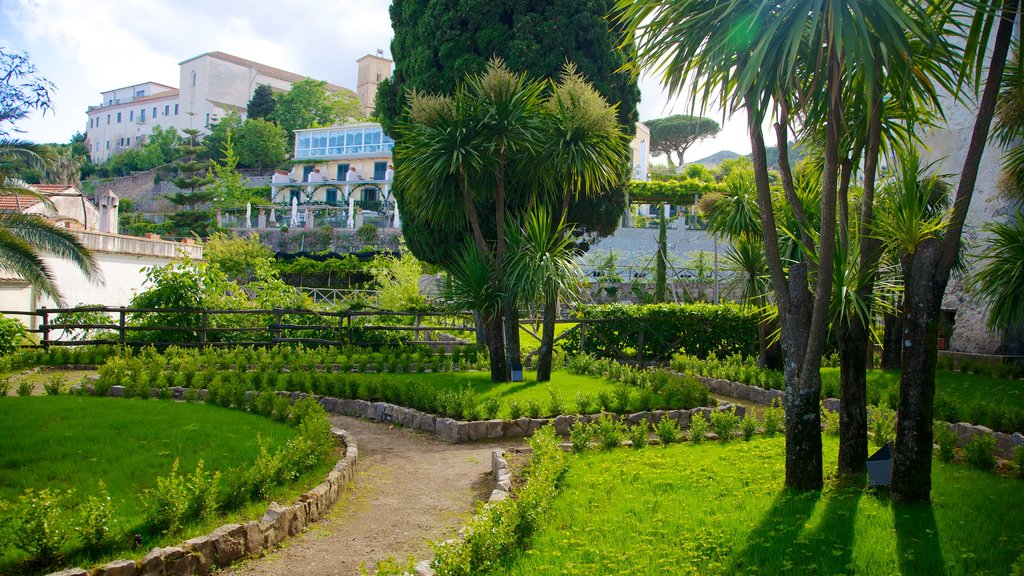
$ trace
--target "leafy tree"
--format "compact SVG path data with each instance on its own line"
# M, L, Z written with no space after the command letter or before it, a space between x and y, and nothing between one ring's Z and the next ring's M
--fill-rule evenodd
M240 115L234 110L229 110L224 117L209 126L209 132L202 140L202 150L197 152L198 155L206 159L220 161L224 159L224 147L229 134L237 134L243 125L243 121Z
M13 125L23 119L32 111L39 111L44 114L53 110L50 93L55 87L52 82L41 76L25 52L12 52L0 46L0 137L6 141L11 132L22 132Z
M253 119L249 118L235 133L235 145L238 151L238 161L241 166L254 167L261 171L265 168L276 166L284 162L287 157L287 133L278 125L260 118Z
M164 128L156 125L142 148L142 155L139 168L145 170L162 166L171 162L179 155L181 139L175 127Z
M242 176L236 169L238 162L238 157L235 153L232 141L232 134L228 132L225 142L223 152L224 162L211 161L207 176L210 182L203 192L212 194L214 203L219 208L237 208L252 200L252 196L244 185Z
M258 235L254 233L247 236L229 236L222 232L216 232L211 235L204 244L204 259L219 268L226 275L228 279L241 285L245 285L257 277L269 272L273 265L273 255L269 248L260 241Z
M257 86L250 100L247 104L246 114L248 120L264 119L271 115L277 105L272 89L269 85L262 84Z
M720 130L719 124L710 118L687 115L674 115L668 117L650 120L644 123L649 127L651 137L650 148L652 152L659 155L664 154L670 157L672 153L676 153L678 160L678 166L683 166L685 152L694 144L706 138L716 135Z
M362 117L360 105L357 99L349 93L330 92L327 87L327 82L308 78L294 83L288 92L275 95L276 106L266 119L277 122L288 134L289 142L293 141L295 130L331 125Z

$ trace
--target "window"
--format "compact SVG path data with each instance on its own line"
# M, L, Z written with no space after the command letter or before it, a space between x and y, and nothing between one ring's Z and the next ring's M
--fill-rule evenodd
M299 189L295 188L290 188L289 203L295 202L296 203L301 203L301 193Z
M152 110L152 118L154 118L155 119L157 117L158 113L157 107L153 107Z
M165 105L164 114L165 117L170 115L169 114L170 107L169 105Z
M209 127L210 125L210 115L208 112L205 116L205 127Z
M382 162L374 162L374 173L373 180L384 180L386 175L387 165L388 165L386 161Z
M303 172L302 181L304 182L308 182L308 178L309 174L313 172L314 166L312 165L305 165L307 166L303 166Z
M107 122L107 124L108 126L111 122L111 115L109 114L108 113L106 118Z
M110 148L110 140L107 140L105 144L106 145L106 149L109 150Z
M143 90L137 90L135 94L136 97L141 97L145 95L145 91Z
M133 121L134 119L134 111L129 111L129 122Z
M146 111L145 109L141 109L140 112L140 119L139 117L140 122L144 122L146 118Z
M130 147L131 145L131 137L126 137L125 141L125 145L126 147Z
M124 138L122 137L123 138L119 138L118 145L119 147L123 147L124 145Z
M337 176L336 180L340 181L344 181L349 170L349 163L339 163L337 166Z
M327 188L326 193L326 202L333 205L338 203L338 190L334 188Z
M117 111L116 118L117 123L121 123L122 117L122 113Z
M174 106L174 115L178 115L179 113L179 106L180 105L176 104Z
M193 70L191 73L191 86L194 87L196 86L196 71Z
M378 189L371 186L367 186L362 189L362 199L364 203L373 203L377 201L377 197Z

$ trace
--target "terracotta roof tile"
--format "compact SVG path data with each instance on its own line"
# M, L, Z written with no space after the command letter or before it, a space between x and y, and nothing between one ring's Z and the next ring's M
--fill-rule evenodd
M11 195L9 196L0 196L0 212L18 212L34 205L40 201L37 198L29 196L19 195Z

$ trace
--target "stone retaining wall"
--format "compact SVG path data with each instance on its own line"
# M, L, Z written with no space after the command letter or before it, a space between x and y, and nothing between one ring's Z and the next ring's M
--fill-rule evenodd
M578 420L587 423L598 419L600 415L563 415L552 418L521 418L513 420L498 419L475 421L459 421L384 402L314 396L328 412L397 424L402 426L435 434L451 442L457 443L484 439L515 438L527 437L550 422L558 435L567 436L573 423ZM715 408L706 407L687 410L656 410L623 415L610 414L614 418L623 418L630 424L636 424L645 417L652 425L667 417L677 421L681 428L688 428L692 415L698 411L708 418L711 412L729 410L733 405L726 404ZM296 400L306 397L304 393L279 392ZM743 406L736 406L736 414L742 417L745 413Z
M208 574L245 557L258 555L301 531L309 524L323 517L336 501L349 482L353 480L358 453L356 440L344 431L332 428L331 434L345 446L345 454L327 475L325 481L300 496L294 504L285 507L272 501L260 520L237 524L222 525L209 534L190 539L176 546L152 549L142 561L116 560L91 570L74 568L55 573L48 576L190 576L194 574Z
M995 454L1001 458L1010 459L1014 457L1014 451L1017 446L1024 446L1024 434L1017 432L1010 434L994 431L988 427L962 422L945 424L958 435L958 446L963 446L973 441L976 435L992 435L996 441ZM769 404L775 399L783 400L784 392L779 390L767 390L757 387L730 381L705 377L698 377L699 381L707 386L711 392L722 395L759 404ZM823 407L832 411L839 411L840 399L827 398L822 400Z

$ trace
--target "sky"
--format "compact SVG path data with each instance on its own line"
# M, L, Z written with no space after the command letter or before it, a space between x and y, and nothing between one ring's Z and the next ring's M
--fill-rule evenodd
M388 11L390 0L291 0L287 3L256 0L245 2L223 0L0 0L0 47L27 52L41 75L55 84L52 113L34 115L18 124L25 139L37 142L67 142L74 133L85 129L87 106L100 104L102 91L148 81L179 86L179 62L206 52L219 51L354 89L356 82L356 59L381 48L389 58L392 33ZM685 158L692 161L725 149L749 154L743 112L724 119L720 110L704 112L724 126L718 136L692 146ZM670 100L654 78L641 78L642 101L639 106L641 120L691 112L685 99Z

